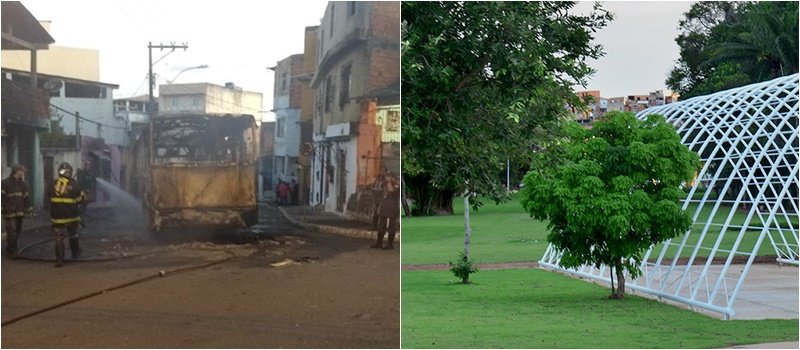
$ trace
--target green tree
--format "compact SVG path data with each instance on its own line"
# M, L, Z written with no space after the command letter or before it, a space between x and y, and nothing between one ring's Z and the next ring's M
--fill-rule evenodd
M521 204L534 219L549 221L548 241L563 254L560 260L561 267L572 268L588 264L596 266L605 265L612 268L612 298L624 298L626 270L634 279L642 273L638 268L644 253L650 246L679 236L691 228L691 217L680 207L680 200L686 196L680 188L683 182L692 180L700 166L699 156L682 144L673 126L658 115L649 115L646 120L638 120L632 112L608 112L603 120L595 122L592 129L586 129L573 122L567 125L569 138L565 143L567 161L562 165L549 170L528 172L521 194Z
M729 62L739 63L755 81L763 81L798 72L798 2L792 2L780 1L778 2L763 2L748 5L738 33L734 36L723 42L710 45L711 57L703 64L709 66L716 66L720 63Z
M61 112L54 108L51 108L49 113L50 117L50 131L41 134L41 146L47 148L53 148L76 147L76 135L67 135L64 130L63 126L61 124L64 116Z
M667 86L678 93L684 99L784 76L798 71L798 2L778 1L780 2L696 2L679 23L680 35L675 39L680 47L680 57L676 65L670 72L666 82Z
M566 112L564 104L580 104L571 87L578 84L585 85L585 78L594 71L586 63L587 58L600 58L603 48L591 43L595 31L605 26L613 18L598 5L590 15L576 15L569 12L576 2L402 2L402 15L403 152L402 163L405 179L415 204L414 215L451 214L453 197L465 193L476 193L500 202L506 194L500 183L508 161L515 166L531 164L532 150L542 137L547 138ZM473 208L480 205L475 196L467 196Z

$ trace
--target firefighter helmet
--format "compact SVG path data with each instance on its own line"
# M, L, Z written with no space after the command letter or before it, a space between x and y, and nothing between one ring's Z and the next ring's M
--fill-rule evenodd
M71 177L73 172L73 168L72 167L69 163L65 162L64 162L60 164L58 168L58 172L59 176L66 177Z

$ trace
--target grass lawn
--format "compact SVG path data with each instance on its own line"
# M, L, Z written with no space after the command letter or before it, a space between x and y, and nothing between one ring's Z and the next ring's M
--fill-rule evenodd
M472 229L471 240L471 258L478 263L537 261L542 257L548 245L546 238L546 223L531 219L516 199L500 205L495 205L492 201L486 204L477 211L470 211L470 221ZM401 223L402 237L402 245L401 264L444 264L456 260L464 245L464 230L463 199L457 198L454 202L454 215L448 216L403 218Z
M513 200L498 206L489 201L477 211L471 211L470 222L472 228L471 243L471 258L477 263L537 261L542 257L548 245L546 238L546 223L532 219L524 210L515 196ZM444 264L457 259L459 253L463 248L464 232L463 199L457 198L454 202L454 215L448 216L403 218L401 227L403 234L403 251L401 259L402 264ZM705 207L701 213L688 240L689 244L695 244L711 211L710 207ZM752 230L747 232L738 250L743 251L752 251L760 231ZM719 249L731 249L738 235L738 228L727 232ZM704 239L704 246L712 247L721 228L712 225ZM759 255L775 255L775 250L766 237L759 250ZM724 223L731 208L721 207L714 217L715 222ZM732 224L741 225L747 216L737 212L732 219ZM685 248L680 255L686 257L691 255L691 248ZM672 245L667 256L672 256L678 247ZM692 204L688 210L689 214L694 214L696 205ZM774 229L772 233L777 242L782 241ZM708 250L701 250L699 254L707 256ZM719 252L716 256L727 256L727 253ZM673 243L680 243L682 237L678 237ZM654 253L661 251L660 245Z
M630 296L624 301L606 299L610 291L605 287L538 269L482 270L474 278L475 283L468 285L448 282L454 278L449 271L407 271L402 273L401 338L403 348L711 348L753 343L798 341L798 320L724 321L641 297ZM403 257L411 250L404 240Z

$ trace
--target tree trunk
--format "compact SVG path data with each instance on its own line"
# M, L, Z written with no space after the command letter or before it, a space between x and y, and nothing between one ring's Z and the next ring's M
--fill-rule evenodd
M453 215L453 200L455 193L453 190L445 190L435 189L431 186L431 182L430 176L424 174L420 175L407 177L408 189L414 202L415 207L412 211L412 215L419 216L444 215Z
M616 291L612 290L612 294L610 297L613 299L625 299L625 282L624 269L622 265L621 260L618 260L615 265L613 273L616 273L617 282L617 286ZM613 281L613 275L612 278Z
M464 199L464 222L465 230L464 251L466 260L469 261L470 254L471 232L470 220L469 211L469 196L465 194Z
M405 183L404 177L405 176L401 175L401 201L403 210L405 214L408 218L412 217L412 213L410 207L408 203L408 197L406 191L407 187Z

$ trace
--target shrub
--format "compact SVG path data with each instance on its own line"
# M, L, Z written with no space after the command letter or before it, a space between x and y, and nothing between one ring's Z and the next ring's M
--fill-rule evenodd
M479 271L478 267L473 265L472 260L468 259L464 252L462 251L459 256L459 259L455 262L449 262L450 267L450 271L465 284L470 284L469 278L470 274L476 273Z

